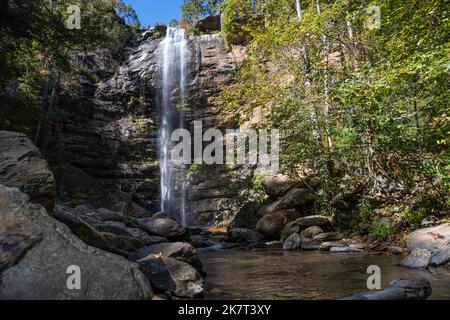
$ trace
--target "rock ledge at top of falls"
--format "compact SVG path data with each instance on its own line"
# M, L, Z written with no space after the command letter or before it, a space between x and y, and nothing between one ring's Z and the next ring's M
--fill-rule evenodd
M0 299L53 300L136 300L151 298L152 290L146 278L139 270L137 265L128 261L122 257L88 246L72 234L67 226L50 217L41 205L35 205L30 203L27 196L15 188L9 188L0 185L0 272L1 277L0 290ZM80 268L81 274L81 290L69 290L67 286L68 275L67 271L70 266L76 266Z
M55 197L55 179L46 162L38 149L25 134L6 131L0 131L0 184L10 187L16 187L29 195L32 201L42 204L48 210L53 210L53 205Z

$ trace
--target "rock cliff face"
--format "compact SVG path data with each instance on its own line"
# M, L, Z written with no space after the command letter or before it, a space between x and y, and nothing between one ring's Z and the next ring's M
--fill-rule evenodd
M158 47L165 34L164 27L142 31L121 54L113 54L103 49L87 55L74 55L74 62L84 69L77 80L82 86L75 86L67 79L61 104L69 116L57 127L56 137L59 153L52 162L57 182L59 198L73 205L89 204L124 212L159 212L159 182L158 145L158 101L160 94ZM187 121L188 127L192 129L192 121L202 121L204 130L213 127L223 128L220 113L220 106L215 99L233 79L233 73L243 56L243 49L238 47L228 51L220 34L191 36L189 40L190 53ZM229 183L228 170L221 165L206 172L196 172L191 175L188 191L188 210L191 217L200 225L212 225L223 219L226 194L222 187Z

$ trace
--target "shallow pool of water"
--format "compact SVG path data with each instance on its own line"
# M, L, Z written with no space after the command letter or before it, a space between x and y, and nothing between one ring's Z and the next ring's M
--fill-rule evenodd
M402 257L374 254L332 254L317 251L291 252L284 252L280 250L254 251L222 250L224 251L200 251L199 254L208 275L205 280L206 299L246 299L251 300L266 299L270 300L283 299L334 299L355 293L368 291L366 284L369 274L366 273L368 265L377 265L381 268L382 278L382 288L386 287L390 280L401 278L414 278L423 277L429 280L432 286L433 293L430 299L450 299L450 267L442 267L424 271L407 269L397 266Z

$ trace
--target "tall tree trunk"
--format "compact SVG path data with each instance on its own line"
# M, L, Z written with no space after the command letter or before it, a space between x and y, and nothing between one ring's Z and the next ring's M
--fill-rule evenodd
M327 36L324 34L322 34L323 50L325 63L324 82L324 112L327 141L328 147L330 151L333 151L333 146L330 127L329 126L329 116L331 107L329 100L329 73L328 69L329 65L329 42ZM316 9L319 16L321 13L320 3L319 0L316 0Z
M296 7L297 17L300 21L302 16L301 2L300 0L296 0Z

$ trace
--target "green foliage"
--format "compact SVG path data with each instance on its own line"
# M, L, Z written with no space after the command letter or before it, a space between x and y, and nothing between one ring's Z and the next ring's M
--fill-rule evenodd
M182 10L183 18L188 24L192 25L202 18L208 15L213 15L219 13L220 6L223 0L183 0Z
M373 221L369 229L369 236L373 239L377 239L384 240L388 238L393 235L393 230L390 224L387 220L377 220Z
M255 111L263 115L262 125L280 129L283 134L281 160L282 168L295 176L298 167L310 167L327 185L327 191L336 187L335 179L346 174L351 180L363 182L374 193L390 193L379 181L400 181L410 189L418 182L436 177L444 182L448 200L449 186L449 151L450 123L449 119L450 83L448 74L450 63L450 24L448 0L417 1L407 0L371 1L369 5L379 5L381 9L381 29L370 30L366 27L368 2L364 1L335 0L301 1L302 15L298 20L294 0L277 0L269 1L225 0L222 6L224 33L230 44L238 38L247 38L247 57L236 75L236 83L227 88L223 96L226 111L240 123L250 120ZM425 158L429 168L425 169L421 163ZM331 199L325 194L325 203ZM320 14L316 11L318 3L320 7Z

